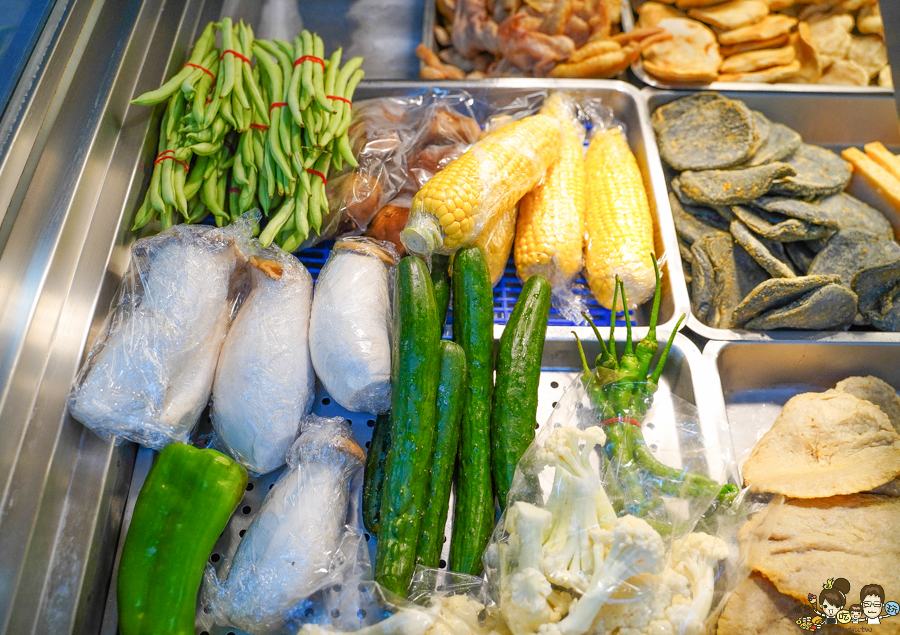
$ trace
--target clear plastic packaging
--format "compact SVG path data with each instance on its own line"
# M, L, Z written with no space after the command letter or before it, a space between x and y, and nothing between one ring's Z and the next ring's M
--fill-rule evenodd
M309 340L313 364L317 375L330 396L339 404L350 411L380 414L390 410L391 383L391 293L392 271L398 259L390 246L368 238L349 238L335 243L328 260L318 276L310 324Z
M735 529L746 514L739 500L714 505L721 485L715 481L699 483L685 474L732 473L733 462L727 454L709 455L699 428L695 408L671 395L650 405L651 397L640 398L640 384L616 382L619 375L600 369L587 387L579 376L566 392L519 463L506 506L483 559L492 591L512 634L601 634L629 628L641 633L661 632L682 635L701 633L720 596L741 579ZM631 425L652 424L659 438L669 441L655 455L676 474L660 476L632 459L617 461L616 454L626 448L618 434ZM594 391L606 391L605 400Z
M239 310L224 341L216 370L211 412L212 425L231 455L251 472L259 474L270 472L284 464L286 454L298 436L300 421L311 409L315 394L315 380L308 341L313 279L297 258L275 246L262 250L254 240L249 262L251 285L249 294Z
M295 632L301 623L319 622L343 629L356 629L362 625L359 610L371 601L362 582L372 577L361 521L360 501L364 453L354 441L348 425L342 418L321 418L311 414L303 422L300 436L288 454L288 467L272 488L230 562L224 562L219 579L210 565L206 571L201 597L200 625L208 630L214 625L237 627L255 635Z
M248 238L257 217L249 214L227 228L179 224L155 236L136 241L132 247L130 264L102 329L76 379L67 399L70 414L101 436L120 437L157 450L173 442L186 442L209 398L218 356L235 305L232 278L242 259L238 245Z

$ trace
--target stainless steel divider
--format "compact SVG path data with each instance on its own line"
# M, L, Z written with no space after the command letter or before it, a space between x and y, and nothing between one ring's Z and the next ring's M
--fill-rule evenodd
M128 245L134 236L122 224L123 213L129 215L146 179L145 162L156 154L146 134L159 120L159 111L128 105L133 95L156 86L184 61L199 23L217 17L219 2L200 0L125 0L114 2L75 0L61 38L75 38L74 50L60 50L63 78L46 98L54 116L45 118L39 134L47 141L28 156L30 179L21 181L17 207L0 262L0 423L4 441L0 446L0 633L98 633L134 459L133 446L109 444L88 432L65 415L65 397L90 335L94 335L126 263Z

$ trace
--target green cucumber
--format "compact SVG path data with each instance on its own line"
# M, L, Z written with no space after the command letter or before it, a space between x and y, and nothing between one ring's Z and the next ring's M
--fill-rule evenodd
M431 472L435 423L435 405L440 373L440 332L430 275L424 262L416 257L406 257L399 262L396 274L393 328L391 434L391 444L386 460L375 567L375 580L393 592L405 597L416 563L416 549L423 509L430 503L426 498L429 482L422 476Z
M466 371L465 354L461 347L453 342L445 340L441 342L441 369L436 406L437 421L434 445L433 468L421 529L421 534L417 548L417 559L420 564L432 568L438 568L445 532L453 474L459 445L460 427L465 401Z
M490 434L491 400L493 384L493 302L491 280L485 256L480 247L472 246L459 250L455 255L453 265L453 323L454 339L465 351L468 383L466 404L461 427L454 524L450 550L450 570L477 576L482 570L482 555L493 529L494 519L494 500L491 479L490 458Z
M431 275L438 315L442 329L445 324L451 296L450 257L445 255L436 255L432 255L431 270Z
M363 488L363 521L366 528L371 534L377 537L382 494L383 490L387 454L391 444L390 428L391 422L389 414L381 414L376 417L365 465Z
M505 508L507 497L518 461L535 437L536 418L541 362L551 302L551 286L544 277L536 275L527 280L500 339L496 359L496 382L494 391L491 424L492 464L494 483L501 510Z

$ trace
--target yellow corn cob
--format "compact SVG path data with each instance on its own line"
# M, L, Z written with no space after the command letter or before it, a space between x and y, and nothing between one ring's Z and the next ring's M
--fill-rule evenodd
M563 285L579 273L582 267L585 217L585 173L583 143L584 129L576 120L572 100L561 93L554 93L547 100L540 112L561 120L562 138L558 157L548 170L543 181L522 198L519 207L514 256L518 275L524 281L536 274L543 275L554 286Z
M655 257L653 223L640 170L626 140L618 128L596 132L592 139L585 158L586 176L586 227L587 239L585 265L586 278L592 292L601 305L611 310L616 274L623 280L630 309L636 308L654 295L655 277L651 256Z
M482 248L485 254L491 279L492 286L496 285L502 276L512 248L516 232L517 206L513 205L512 207L496 214L489 220L476 240L474 244Z
M561 129L556 119L538 114L510 123L484 138L428 181L414 197L408 221L400 236L409 253L427 256L436 250L442 253L451 253L474 242L482 229L494 215L514 207L520 198L538 183L558 152Z

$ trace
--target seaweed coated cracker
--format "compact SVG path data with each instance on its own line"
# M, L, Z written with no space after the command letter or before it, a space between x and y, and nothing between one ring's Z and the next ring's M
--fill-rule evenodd
M697 219L694 215L687 213L674 193L669 193L669 199L673 214L676 229L680 239L689 247L698 239L707 234L721 231L717 228L709 225Z
M841 330L852 324L857 314L857 297L850 289L839 284L828 284L787 305L772 310L749 321L744 326L749 329L764 330L785 328L807 330Z
M732 206L732 212L754 233L767 239L784 243L803 241L814 239L823 238L828 235L828 231L825 227L814 225L799 219L788 217L770 212L754 207Z
M859 310L870 324L883 330L896 331L900 330L900 260L889 264L861 271L855 277L852 283L852 287L859 297Z
M785 163L776 162L750 168L729 170L684 171L680 177L680 187L685 195L698 203L715 206L729 206L747 203L764 195L772 188L776 180L794 174L793 168Z
M881 237L894 240L894 233L891 223L881 212L846 192L840 193L825 197L815 202L816 207L820 210L821 218L834 220L835 226L841 229L854 228L863 229Z
M900 260L900 245L891 240L881 239L865 231L857 229L846 229L836 233L816 256L809 267L809 274L831 274L840 275L842 284L849 288L856 274L863 270L879 267Z
M831 283L839 283L840 279L836 276L804 276L792 278L771 278L764 281L751 291L735 309L733 319L735 326L741 327L748 321L765 312L788 304L816 289Z
M802 138L798 133L783 124L770 122L770 127L768 135L762 145L744 165L751 167L775 161L781 161L795 152L802 143Z
M678 170L727 168L743 163L751 156L759 139L753 114L742 102L720 98L696 103L660 129L657 133L660 155L669 165Z
M732 315L735 308L747 294L769 276L738 243L737 245L730 234L722 233L708 235L695 242L692 248L695 263L693 273L695 280L698 275L698 268L709 267L703 274L705 280L712 280L712 285L703 290L704 295L697 304L708 303L707 323L716 328L730 328L732 324Z
M651 123L657 135L689 110L706 102L726 99L718 93L710 92L698 92L661 106L656 109L651 116Z
M754 201L753 205L771 213L776 213L825 227L840 228L840 220L824 211L815 201L809 201L783 196L765 196Z
M785 262L786 258L783 247L780 243L774 242L767 244L755 237L745 224L738 220L731 222L730 230L735 240L753 257L755 261L773 277L784 278L797 277L792 268ZM781 258L775 255L776 250Z
M835 194L843 190L850 182L852 171L850 164L834 153L824 148L808 144L803 144L785 161L796 171L795 175L786 177L783 181L774 185L772 192L808 199Z
M816 254L805 241L785 242L785 251L793 264L796 272L806 274L810 265Z

